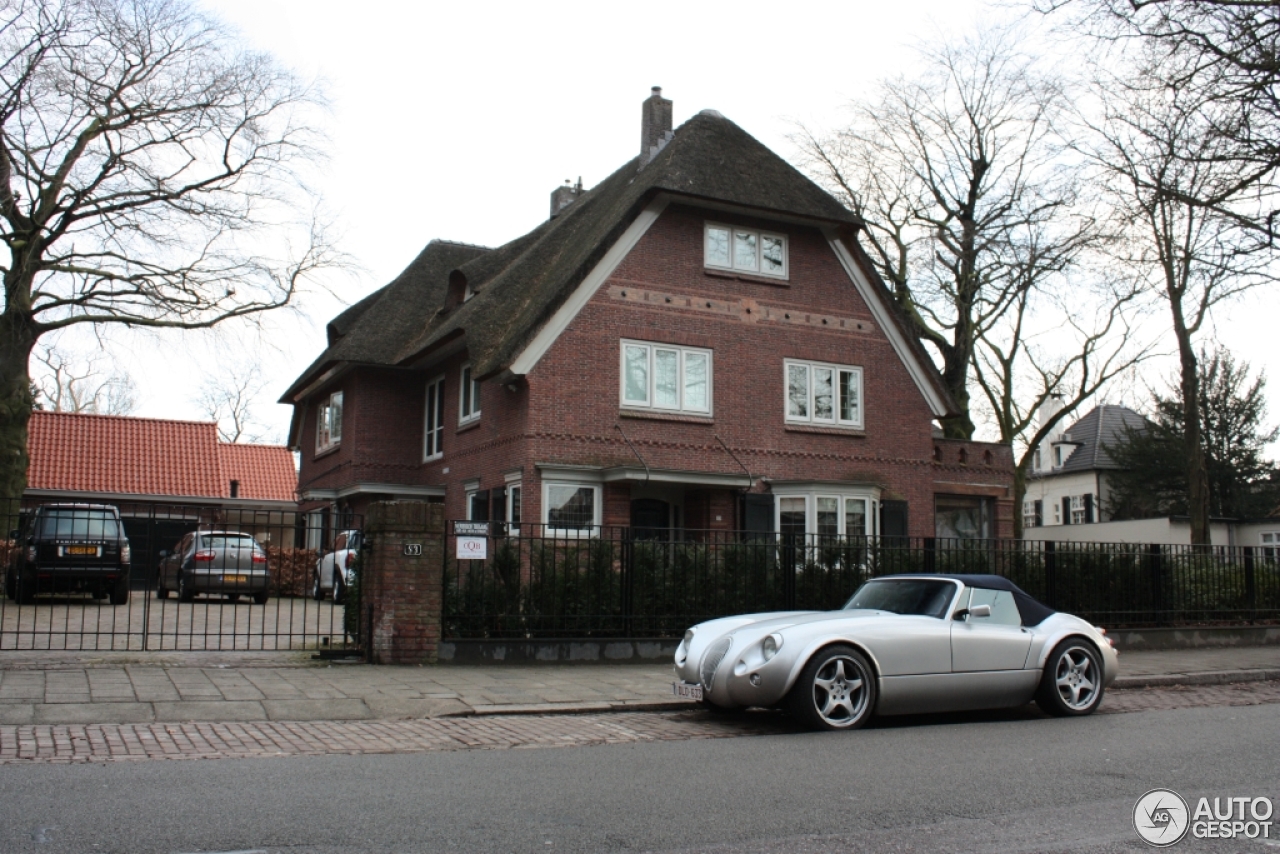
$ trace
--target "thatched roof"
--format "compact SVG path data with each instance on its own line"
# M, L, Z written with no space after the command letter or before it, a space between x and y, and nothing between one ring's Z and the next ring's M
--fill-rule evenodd
M679 127L665 147L641 169L640 158L633 159L550 220L516 240L492 250L434 240L396 280L340 314L329 325L329 348L296 380L281 402L288 402L325 369L344 362L396 366L412 365L433 348L462 336L479 379L504 371L653 197L662 193L756 209L766 216L779 213L823 224L858 227L859 220L826 192L732 122L706 110ZM464 302L449 304L449 283L452 276L456 288L462 280L473 296Z

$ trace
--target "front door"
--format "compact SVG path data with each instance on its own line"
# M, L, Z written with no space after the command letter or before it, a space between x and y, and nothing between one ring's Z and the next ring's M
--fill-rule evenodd
M639 540L664 540L669 538L671 525L671 508L668 502L653 498L641 498L631 500L631 526L633 538Z

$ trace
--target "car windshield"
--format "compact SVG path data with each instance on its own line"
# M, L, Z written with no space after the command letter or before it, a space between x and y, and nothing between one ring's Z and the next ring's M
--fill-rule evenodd
M119 539L119 522L111 511L99 509L79 508L64 508L45 511L41 516L39 536L44 539L72 538L91 539Z
M956 585L950 581L918 579L883 579L866 582L846 604L845 609L862 609L886 611L906 615L918 615L943 618L955 592Z
M252 538L248 536L224 535L202 535L200 544L202 548L213 549L224 549L228 548L241 549L251 549L255 544Z

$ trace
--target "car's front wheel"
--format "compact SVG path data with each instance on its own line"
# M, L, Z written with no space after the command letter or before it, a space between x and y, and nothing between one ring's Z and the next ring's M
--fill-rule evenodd
M1035 701L1046 713L1056 716L1077 716L1091 714L1101 702L1104 688L1101 658L1096 648L1086 640L1079 638L1069 638L1056 646L1048 657Z
M313 583L312 598L316 601L323 601L325 597L324 590L321 583L321 573L318 566L313 577Z
M332 593L334 605L342 604L345 597L345 585L342 573L335 568L333 582L333 591Z
M810 659L787 698L787 707L791 714L812 729L838 730L859 728L869 720L875 708L877 687L872 668L863 654L851 646L837 645L822 649Z

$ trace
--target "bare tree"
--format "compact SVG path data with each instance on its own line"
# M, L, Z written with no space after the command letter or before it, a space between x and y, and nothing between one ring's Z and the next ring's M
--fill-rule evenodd
M137 409L135 385L131 377L118 369L104 373L93 358L77 363L53 346L40 346L34 356L43 369L35 384L46 407L50 411L112 415L128 415Z
M206 379L201 388L197 401L202 409L217 425L219 439L224 442L261 442L265 435L263 425L256 419L253 409L265 388L266 384L257 365L250 365L242 368L233 368Z
M1277 282L1277 272L1265 225L1277 206L1273 172L1240 155L1237 143L1218 129L1232 122L1233 106L1198 88L1178 85L1185 75L1169 63L1182 61L1148 42L1130 53L1130 61L1113 71L1097 71L1097 111L1085 116L1093 137L1085 149L1096 169L1093 182L1109 199L1122 238L1111 247L1118 270L1167 307L1179 357L1192 542L1201 545L1210 544L1208 480L1201 433L1200 392L1195 340L1215 306L1249 289Z
M883 83L876 98L854 104L849 127L827 136L803 130L799 139L812 172L864 219L869 252L916 335L939 359L944 382L963 412L943 425L948 437L971 439L975 428L969 395L977 342L1032 290L1067 269L1096 236L1092 221L1077 207L1076 188L1054 126L1066 107L1060 81L1038 71L1031 59L1016 50L1017 33L992 29L953 46L945 46L925 54L926 69L918 76Z
M1216 104L1213 120L1202 129L1217 136L1217 151L1230 150L1232 158L1264 169L1280 167L1280 4L1269 0L1034 0L1034 5L1042 11L1064 10L1065 26L1101 41L1129 49L1136 42L1145 42L1151 57L1157 60L1168 85L1196 92L1198 98ZM1268 227L1270 236L1274 234L1275 214L1256 224Z
M305 121L316 100L313 92L265 56L241 50L226 30L179 0L16 0L0 7L0 235L9 253L1 262L5 299L0 319L0 496L18 496L25 487L27 424L32 404L28 367L31 352L43 334L80 324L123 324L134 327L195 329L289 305L311 275L337 260L314 219L299 223L295 212L315 209L298 170L315 157L317 138Z

